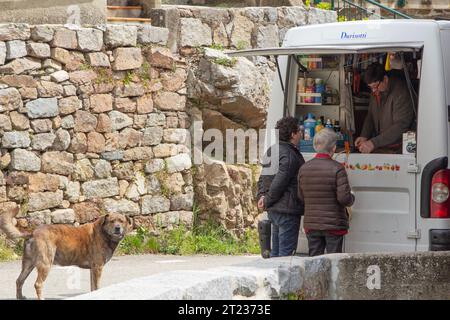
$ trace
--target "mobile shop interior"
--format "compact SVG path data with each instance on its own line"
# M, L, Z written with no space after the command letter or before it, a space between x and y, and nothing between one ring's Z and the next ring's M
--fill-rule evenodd
M300 150L305 153L314 153L313 142L314 134L326 126L335 130L338 138L337 153L360 153L354 145L355 141L360 135L368 111L372 90L364 81L364 75L369 65L373 63L379 63L385 67L388 77L395 76L406 84L409 91L411 104L414 111L414 119L409 132L402 135L402 148L388 147L376 150L372 153L384 154L399 153L413 155L416 149L416 129L418 105L418 98L422 51L402 52L384 52L346 54L292 55L290 61L293 65L295 78L289 77L289 81L295 82L296 89L294 94L289 93L287 105L291 115L293 114L298 118L302 133L302 139L300 145ZM379 169L375 167L366 169L373 170ZM294 84L289 83L289 87L293 88Z

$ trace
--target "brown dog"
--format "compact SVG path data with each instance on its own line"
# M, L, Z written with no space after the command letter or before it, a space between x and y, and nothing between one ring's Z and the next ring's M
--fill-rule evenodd
M93 223L88 223L78 227L63 225L41 225L31 233L23 233L14 226L13 219L19 211L18 207L0 215L0 229L4 231L8 237L12 239L25 238L24 251L22 262L22 270L16 282L16 293L17 299L23 299L22 290L23 283L30 273L36 266L38 275L35 284L35 288L38 299L42 299L42 287L53 264L64 266L76 266L86 269L90 269L91 281L91 292L98 289L103 266L110 260L119 243L132 228L132 222L130 218L120 214L112 213L102 216Z

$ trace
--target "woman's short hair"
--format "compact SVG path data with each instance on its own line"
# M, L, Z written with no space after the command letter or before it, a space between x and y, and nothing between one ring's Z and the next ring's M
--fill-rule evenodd
M279 139L282 141L289 142L292 137L292 133L296 133L299 131L299 127L298 120L293 117L289 116L281 119L276 123L276 125L275 129L279 129Z
M329 128L324 128L314 135L313 146L316 152L319 153L329 153L334 150L333 149L336 144L337 140L337 135L335 131Z
M378 63L371 63L373 64L369 65L365 72L364 77L364 81L368 84L375 83L373 82L383 81L386 74L385 67L382 65Z

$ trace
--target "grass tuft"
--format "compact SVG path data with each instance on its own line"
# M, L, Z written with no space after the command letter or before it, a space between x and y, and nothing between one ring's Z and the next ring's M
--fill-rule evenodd
M228 59L230 58L217 58L212 61L216 64L218 64L226 67L230 67L230 68L235 66L237 62L237 58L233 57L235 58Z
M15 246L8 244L6 240L2 237L0 237L0 262L3 262L15 260L19 259L22 253L23 249L23 241L21 241L17 244Z
M127 236L120 245L118 252L120 254L140 254L151 253L155 254L182 255L207 254L222 255L256 254L260 253L258 235L256 230L247 230L243 236L239 238L233 235L222 226L213 222L209 222L204 225L197 226L190 230L182 225L175 229L163 231L159 236L152 235L149 231L144 228L139 228L136 234Z

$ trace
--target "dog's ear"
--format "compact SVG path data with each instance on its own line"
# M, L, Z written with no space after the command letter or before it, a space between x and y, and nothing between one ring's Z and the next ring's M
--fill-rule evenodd
M101 225L103 226L106 222L108 217L109 217L109 214L105 214L105 215L100 216L99 220Z
M132 217L128 216L126 216L126 218L128 225L128 232L131 232L134 228L134 219L133 221Z

